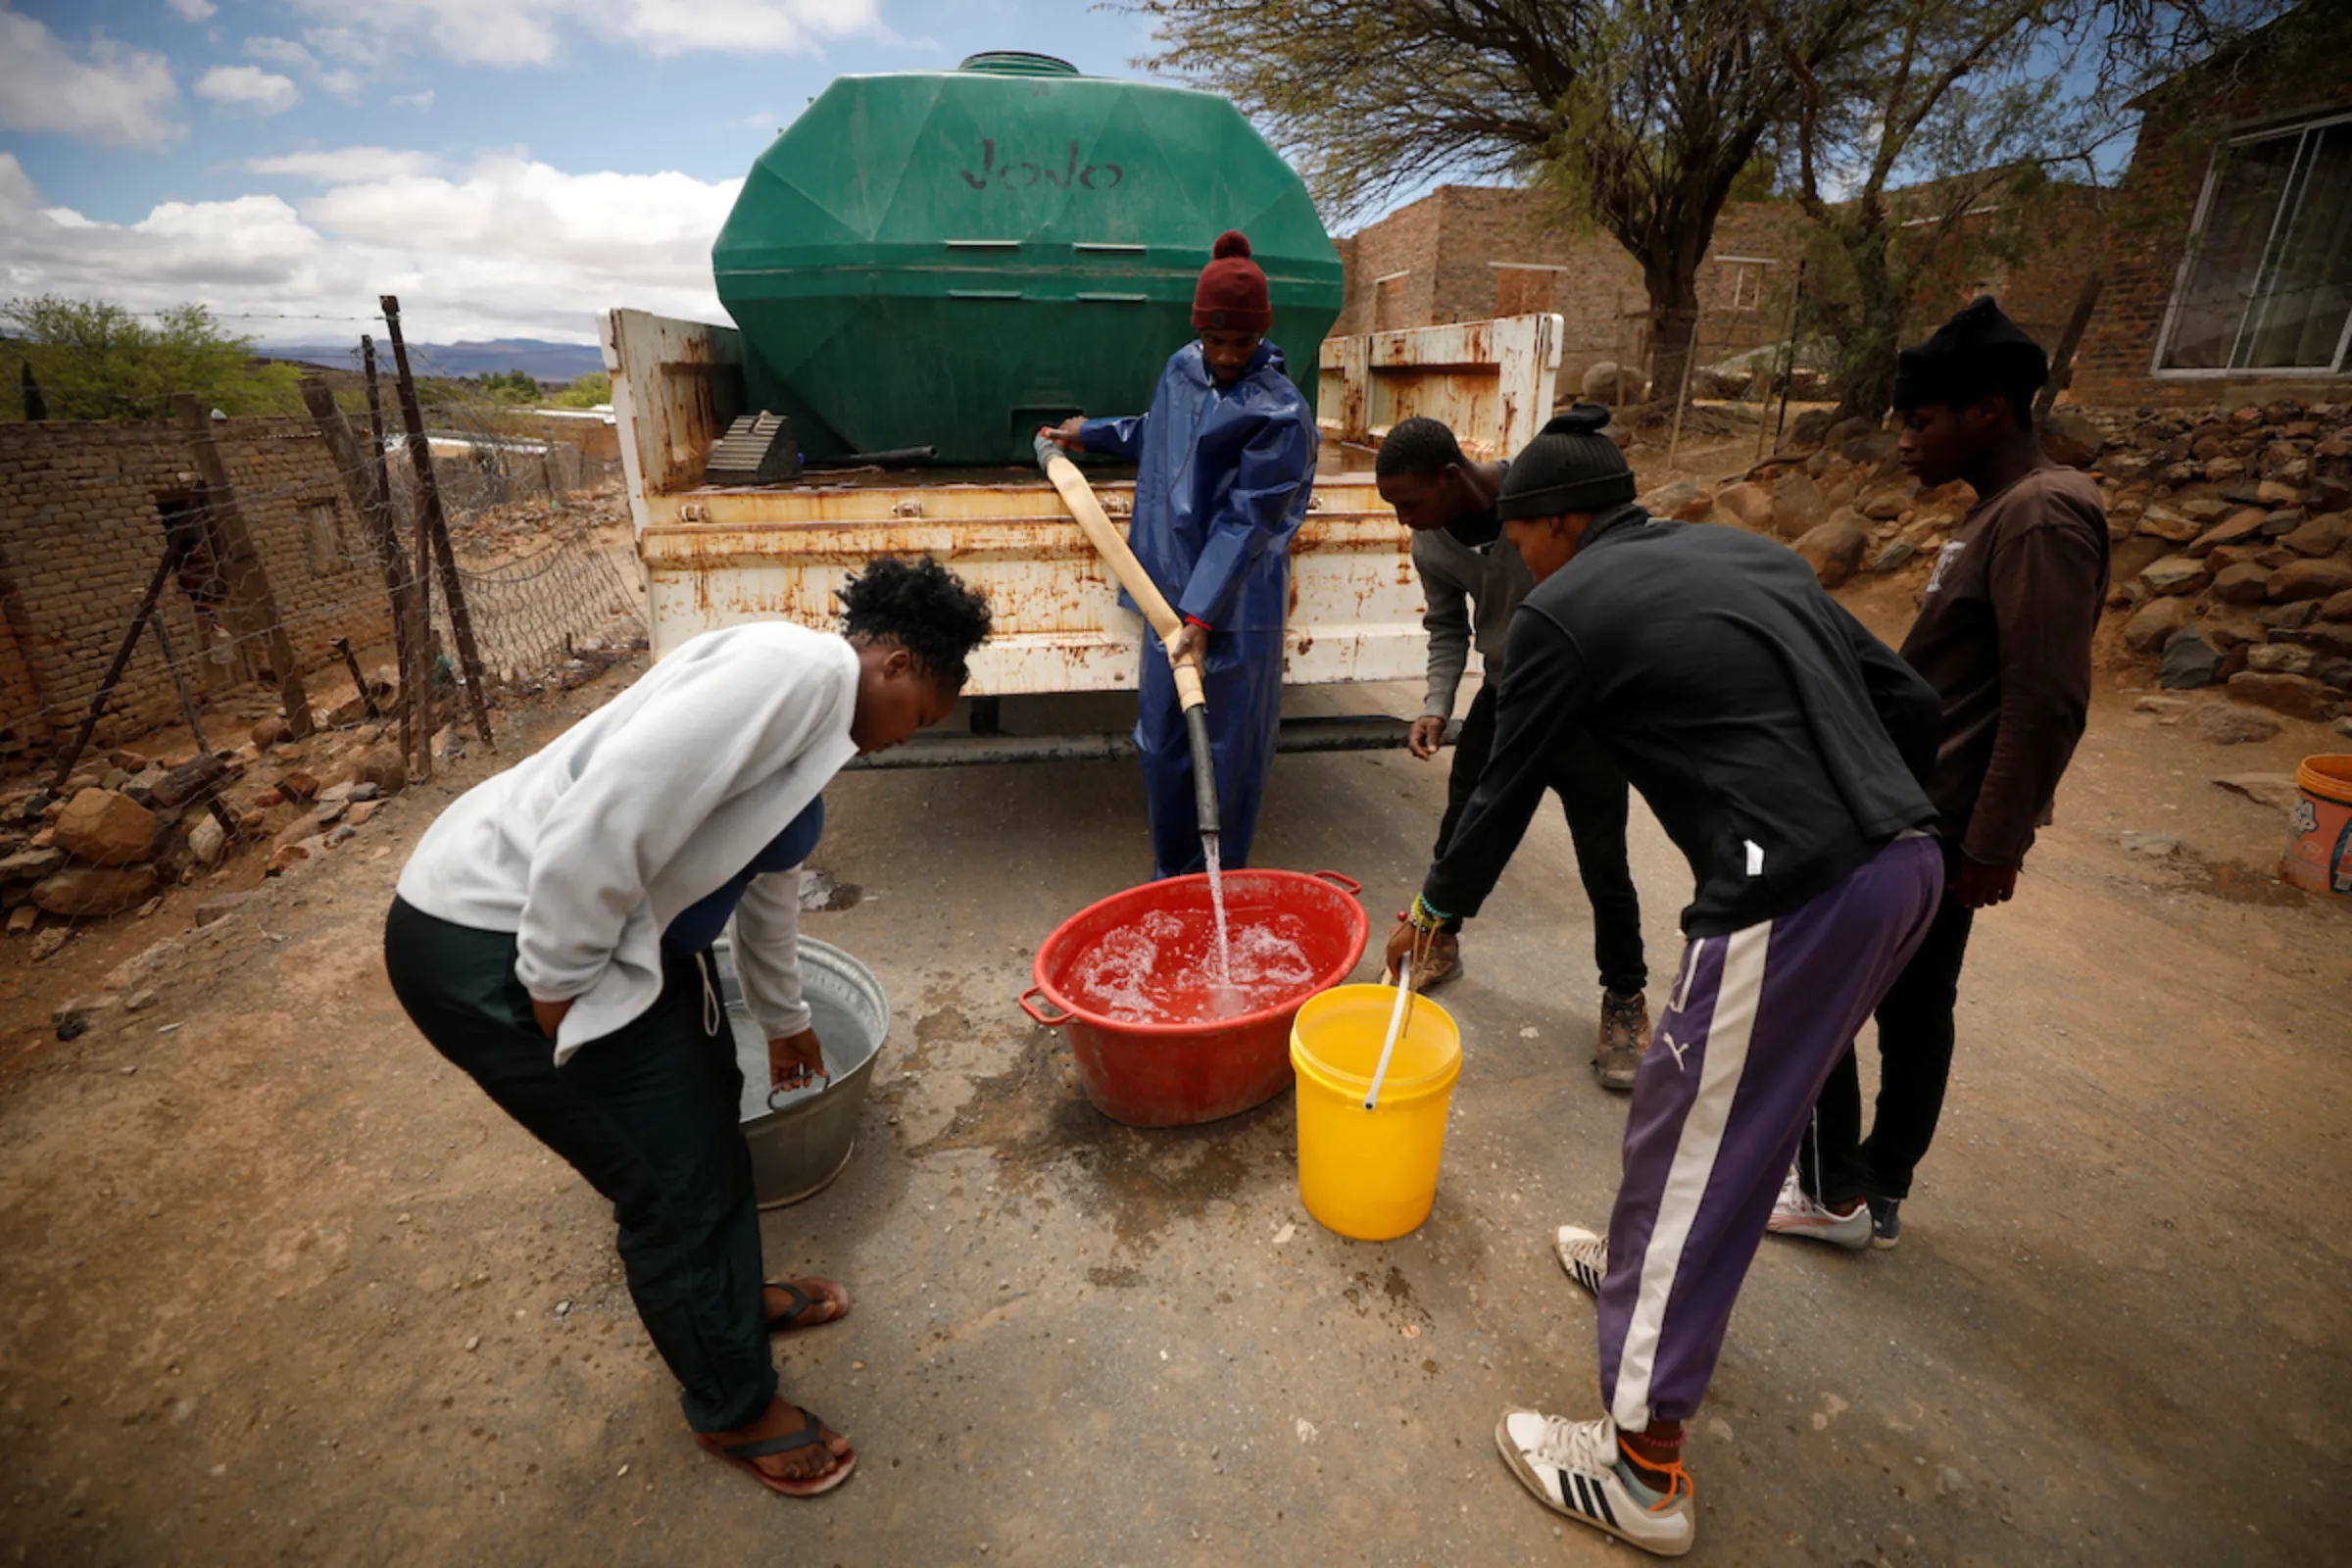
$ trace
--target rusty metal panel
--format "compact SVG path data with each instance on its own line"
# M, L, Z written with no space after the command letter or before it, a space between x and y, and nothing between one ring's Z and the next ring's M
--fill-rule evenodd
M900 483L841 482L760 490L703 485L703 456L740 398L740 340L731 329L615 310L603 331L657 658L703 630L773 616L824 627L838 622L834 593L848 573L880 555L935 556L989 597L997 630L972 658L972 696L1132 689L1145 632L1140 618L1118 607L1115 585L1043 478ZM1408 535L1379 497L1370 473L1321 478L1293 550L1293 587L1284 674L1294 684L1412 678L1424 670L1423 594L1409 562ZM1113 519L1132 514L1132 483L1096 486Z
M1452 428L1467 454L1479 460L1510 455L1525 445L1551 414L1560 360L1561 317L1541 314L1397 330L1325 341L1320 355L1324 433L1342 441L1375 444L1401 419L1418 416L1438 418Z
M741 410L741 336L735 328L659 317L642 311L616 310L606 314L600 332L606 367L612 380L613 407L634 522L641 533L650 521L648 502L701 484L706 454Z
M1362 336L1328 337L1322 345L1319 362L1318 426L1329 439L1361 442L1364 438L1365 362L1369 339Z
M973 696L1129 689L1134 685L1142 642L1142 621L1118 607L1114 583L1042 479L1032 484L777 491L702 490L670 501L679 517L650 525L640 540L657 657L702 630L774 615L813 626L835 623L834 591L848 573L877 555L932 555L960 573L989 597L998 629L972 660ZM1293 605L1286 650L1286 680L1296 684L1408 678L1424 668L1423 595L1409 563L1408 538L1364 474L1318 483L1312 509L1293 547ZM1105 486L1107 502L1127 495Z

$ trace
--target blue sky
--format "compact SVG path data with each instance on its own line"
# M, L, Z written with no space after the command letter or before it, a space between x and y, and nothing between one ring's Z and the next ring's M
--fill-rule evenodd
M504 334L587 339L593 310L621 302L715 318L706 250L740 177L778 127L839 74L944 68L980 49L1024 48L1061 55L1092 74L1130 75L1150 40L1141 21L1073 0L1018 7L992 0L0 0L0 296L57 291L154 309L193 297L245 316L231 324L268 341L342 335L337 324L270 318L368 310L376 292L400 291L414 335L437 340Z

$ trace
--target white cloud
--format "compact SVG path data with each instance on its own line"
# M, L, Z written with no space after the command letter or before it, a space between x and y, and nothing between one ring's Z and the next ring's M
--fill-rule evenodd
M298 41L277 36L261 35L247 38L243 51L250 57L276 65L307 70L316 69L317 59L306 45Z
M367 29L347 24L307 26L303 32L303 40L318 55L356 66L374 68L383 64L388 57L388 36L379 29Z
M388 101L393 107L412 108L421 113L430 111L435 101L435 90L429 88L412 93L395 95Z
M0 129L64 133L101 145L149 145L183 138L187 128L171 118L179 92L163 54L135 49L93 32L87 45L77 51L68 46L39 20L0 8Z
M213 0L168 0L171 9L186 21L193 24L207 21L218 13L218 7Z
M244 48L248 55L300 74L304 79L347 102L356 102L361 93L362 79L356 72L347 69L327 70L305 43L282 37L263 35L247 38Z
M238 320L238 313L343 316L370 311L381 292L402 294L413 334L431 339L528 336L588 340L595 313L622 304L705 320L723 320L712 290L708 249L741 186L739 180L707 182L679 173L566 172L515 151L483 158L460 173L438 176L424 156L374 147L256 160L257 171L330 181L320 194L294 205L269 194L224 201L160 204L135 223L99 222L68 209L47 209L13 155L0 152L0 294L65 293L151 311L194 299L267 337L272 322Z
M428 154L370 146L354 146L329 150L313 150L249 160L243 167L251 172L298 177L323 185L342 185L420 176L430 172L438 161Z
M216 66L194 83L194 92L224 110L238 110L264 116L277 114L293 108L300 100L300 91L290 77L250 66Z
M407 50L421 36L435 53L461 64L506 67L542 66L558 59L565 33L576 29L609 42L632 45L658 57L707 50L733 53L794 53L810 51L829 39L881 30L877 0L506 0L491 6L480 0L377 0L356 19L347 0L289 0L294 9L318 21L303 37L321 53L358 63L379 63Z

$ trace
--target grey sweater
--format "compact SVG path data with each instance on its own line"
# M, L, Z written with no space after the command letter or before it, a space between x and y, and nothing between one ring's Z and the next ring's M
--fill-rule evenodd
M1464 544L1444 528L1414 533L1410 556L1425 589L1424 624L1429 640L1424 714L1449 719L1473 641L1484 662L1485 681L1491 687L1500 684L1507 632L1512 615L1535 583L1531 573L1506 535L1481 550Z

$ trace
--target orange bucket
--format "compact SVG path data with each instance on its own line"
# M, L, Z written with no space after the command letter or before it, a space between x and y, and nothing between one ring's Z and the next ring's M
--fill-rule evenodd
M2306 758L2295 776L2300 796L2292 810L2288 842L2281 866L2282 877L2293 885L2315 892L2352 895L2352 755L2330 755Z

